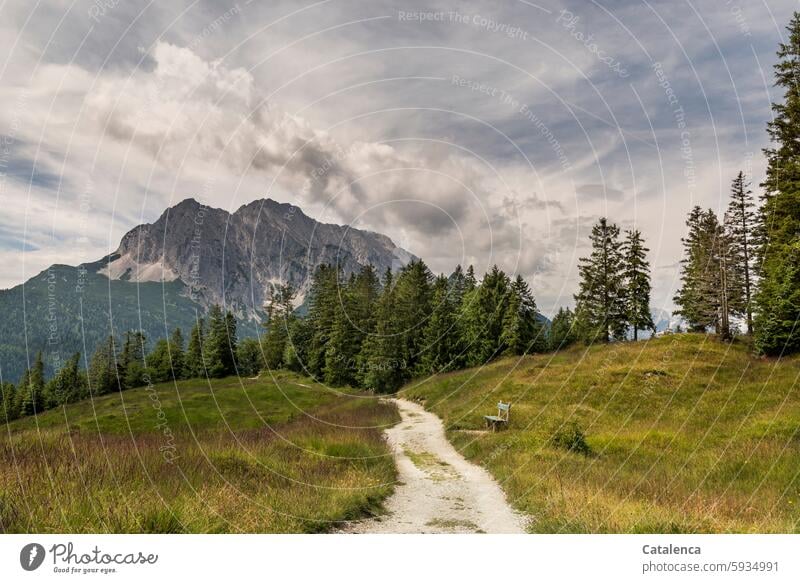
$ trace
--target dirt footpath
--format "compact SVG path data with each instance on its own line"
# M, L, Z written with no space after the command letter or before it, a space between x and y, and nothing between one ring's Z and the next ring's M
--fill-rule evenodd
M395 402L400 412L402 421L387 431L387 437L395 456L399 477L395 492L386 502L388 515L351 524L343 531L355 533L525 533L525 519L509 506L501 489L487 471L469 462L447 441L441 420L418 404L398 398Z

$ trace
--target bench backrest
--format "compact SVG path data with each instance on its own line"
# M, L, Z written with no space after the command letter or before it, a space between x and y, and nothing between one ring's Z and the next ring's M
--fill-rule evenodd
M507 422L509 418L510 409L511 405L510 403L504 403L501 401L497 403L498 413L498 417L499 417Z

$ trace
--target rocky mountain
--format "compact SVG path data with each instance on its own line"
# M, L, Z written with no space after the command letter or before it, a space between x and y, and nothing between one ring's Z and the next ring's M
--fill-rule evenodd
M386 268L399 269L414 257L383 235L333 224L320 223L304 214L298 207L267 199L255 201L243 206L233 213L205 206L190 198L165 211L157 221L134 228L124 236L117 251L108 257L99 272L110 279L135 282L180 281L186 285L186 295L204 306L216 303L225 304L241 318L257 319L270 285L279 282L289 282L299 290L298 304L302 302L310 275L320 263L339 264L347 275L364 265L372 263L381 274Z
M60 367L60 363L74 352L91 353L102 338L131 329L142 329L151 343L180 326L186 335L196 319L214 303L223 304L237 314L242 335L258 334L262 310L271 283L289 282L299 290L297 302L302 303L312 273L319 263L339 264L346 275L371 262L380 273L387 268L398 269L415 257L383 235L339 225L321 223L303 213L298 207L267 199L254 201L231 213L188 199L166 210L154 223L137 226L127 233L114 253L95 262L78 266L54 265L18 287L0 291L0 377L15 382L38 350L44 351L49 372Z

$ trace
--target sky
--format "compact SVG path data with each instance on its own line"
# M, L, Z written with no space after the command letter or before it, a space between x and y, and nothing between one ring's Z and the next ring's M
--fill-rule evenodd
M318 2L65 0L13 1L0 4L0 263L0 289L20 284L54 263L73 264L96 260L115 250L123 233L188 197L231 211L265 196L297 205L315 219L382 232L422 259L437 273L472 263L481 274L494 264L528 279L543 314L574 303L578 259L587 253L590 228L603 215L624 229L640 229L651 252L654 308L672 311L686 214L694 204L724 212L732 179L742 169L759 193L772 103L782 98L773 85L775 54L797 2L780 0L658 1L540 1L431 2L322 0Z

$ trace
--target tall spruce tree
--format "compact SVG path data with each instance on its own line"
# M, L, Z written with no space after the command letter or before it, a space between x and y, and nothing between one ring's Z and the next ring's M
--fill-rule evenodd
M128 331L125 335L123 346L117 361L118 375L124 389L133 388L145 385L146 371L145 354L147 349L145 348L146 340L144 334L140 331Z
M407 366L403 373L407 377L415 369L421 357L424 341L425 326L431 310L431 285L432 275L426 264L421 260L414 260L402 268L398 276L394 292L394 309L395 331L401 335L401 351L398 356Z
M70 358L64 364L54 376L47 384L47 391L50 406L55 407L74 402L86 396L85 392L86 390L85 381L80 369L80 353L76 353Z
M575 329L574 314L569 308L560 307L558 313L554 316L549 330L548 343L550 350L556 351L565 348L575 342L577 338Z
M758 253L759 284L755 299L755 346L760 352L773 355L790 353L800 350L800 130L800 13L795 12L788 27L788 41L780 45L777 55L779 60L775 67L776 85L784 91L783 103L772 104L773 121L769 122L767 130L773 145L764 150L768 162L762 204L759 215L759 228L762 245Z
M7 423L16 419L19 417L19 413L17 405L17 395L16 388L12 383L6 382L0 382L0 392L2 393L0 396L0 423Z
M219 378L235 374L235 358L237 346L236 325L235 319L230 311L223 311L219 305L213 305L209 311L209 329L204 348L208 375L213 378Z
M168 340L162 338L155 343L152 350L147 358L148 367L151 377L153 383L160 383L170 381L173 377L173 369L170 356L170 344Z
M684 240L684 257L681 270L681 285L674 299L679 308L676 312L684 318L692 331L703 332L712 329L724 339L730 338L732 334L730 320L732 315L740 313L743 305L741 298L742 285L733 255L734 248L731 238L719 221L713 210L702 211L699 207L694 207L687 218L688 233Z
M45 410L45 385L44 366L42 353L38 352L36 356L32 367L28 368L23 376L18 388L19 412L20 416L33 415L40 413Z
M120 385L117 372L117 360L114 337L109 335L105 342L98 345L90 361L88 372L89 386L90 390L93 395L103 395L120 389Z
M528 285L521 275L517 275L515 281L511 284L508 304L505 313L499 342L501 347L507 354L521 355L543 350L545 338L543 329L537 318L537 313L535 301Z
M575 296L576 304L576 315L582 338L588 342L600 341L609 342L611 338L624 339L627 329L624 281L624 265L619 238L620 231L616 225L608 223L607 218L603 218L593 227L591 235L592 252L589 257L581 258L579 267L580 281L579 293Z
M409 367L407 362L403 360L404 348L403 332L399 327L399 319L395 309L396 287L391 270L387 268L383 278L382 291L375 307L375 331L365 339L359 359L360 366L359 371L360 382L365 388L381 393L391 393L402 385Z
M171 367L171 375L175 380L186 379L186 359L183 334L180 327L176 327L171 336L169 342L169 351Z
M511 283L507 275L495 265L484 277L481 282L465 294L461 312L459 316L461 322L462 338L465 354L465 362L467 366L478 366L487 362L502 352L501 337L506 312L509 304Z
M740 171L732 183L731 192L731 198L726 215L726 224L727 234L730 240L732 269L737 273L737 280L742 282L741 297L742 303L741 307L745 314L748 336L753 334L753 316L752 303L754 272L753 268L754 240L756 229L756 218L750 185L745 178L744 173Z
M238 343L237 352L237 367L240 375L248 377L256 377L264 367L264 359L262 349L258 339L252 338L245 338Z
M187 350L185 355L184 374L187 378L203 378L207 376L204 354L205 336L205 326L204 319L198 316L196 322L191 331Z
M287 340L294 316L293 301L296 293L291 283L272 285L270 295L265 308L266 317L264 323L266 331L262 339L261 348L263 355L264 365L269 369L277 369L284 365L284 356Z
M318 378L323 378L326 361L326 352L336 318L338 305L339 277L339 268L326 264L322 264L315 270L309 292L309 309L307 317L312 330L311 338L307 350L307 369L309 373Z
M336 315L327 349L324 375L326 382L334 386L347 385L357 385L359 381L359 358L365 338L375 329L375 320L374 307L380 293L380 284L373 265L368 265L361 268L358 275L353 275L347 285L340 288L339 299Z
M651 284L650 279L650 266L646 256L649 249L644 246L644 241L639 230L634 229L625 232L625 239L623 247L624 275L624 292L626 315L629 324L633 330L633 339L638 341L638 330L649 330L655 333L655 326L653 322L650 307Z
M457 368L459 340L456 319L459 291L457 286L453 286L453 275L449 279L441 274L434 282L432 290L431 313L425 327L423 338L423 352L421 356L418 369L421 374L433 374L452 370Z

